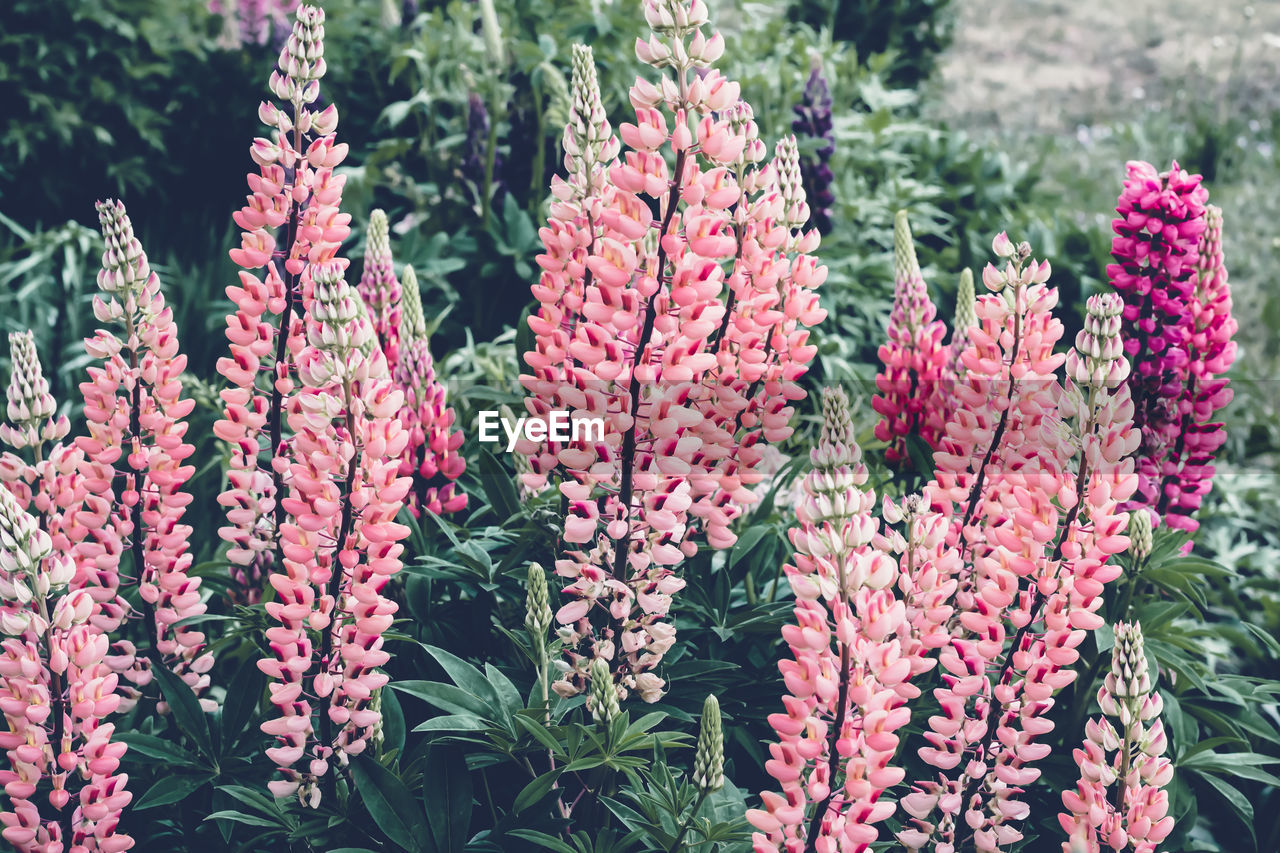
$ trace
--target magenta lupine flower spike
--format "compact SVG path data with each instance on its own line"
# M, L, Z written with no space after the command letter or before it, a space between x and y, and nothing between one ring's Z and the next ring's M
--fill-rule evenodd
M814 292L827 274L811 254L819 234L801 230L808 217L793 143L784 143L771 163L738 86L711 68L725 50L720 34L705 35L709 15L704 0L645 0L644 11L652 33L635 43L638 58L663 73L657 84L640 77L629 91L636 122L623 124L616 138L603 108L589 49L575 49L570 117L564 138L566 176L553 178L550 219L542 230L541 278L532 290L540 305L529 321L536 347L524 356L532 372L522 378L529 415L548 424L547 439L516 445L531 461L524 486L536 490L555 477L568 508L563 541L572 549L555 566L569 600L556 612L567 653L556 691L567 696L585 688L592 659L608 660L620 691L656 701L665 682L654 670L675 639L667 612L684 583L675 568L696 549L695 533L719 549L735 542L729 524L752 499L764 442L788 437L793 402L804 395L797 382L815 353L807 330L825 317ZM554 426L561 413L581 427L567 439ZM604 435L589 427L602 420Z
M887 341L878 350L884 370L876 376L877 395L872 400L873 407L882 417L875 430L876 438L889 444L884 454L891 465L907 461L906 438L915 434L935 449L942 435L945 409L942 403L942 382L947 352L942 342L946 331L945 324L935 319L936 308L930 298L920 269L906 212L899 210L895 218L894 245L895 288Z
M218 533L229 544L227 559L234 565L233 578L264 577L280 560L278 531L286 516L280 498L285 492L286 467L273 461L284 455L291 437L284 413L295 390L296 360L305 345L303 315L311 296L312 265L334 261L349 232L350 217L338 210L346 177L334 174L348 147L336 141L337 111L332 105L319 112L312 109L325 68L323 45L324 11L312 6L299 6L293 32L281 52L278 63L283 72L272 71L269 85L284 106L262 102L257 114L272 131L272 138L256 138L249 151L259 170L248 175L249 197L233 218L243 230L241 246L231 252L231 259L241 268L239 285L226 288L236 310L226 318L230 355L218 360L217 369L230 385L221 391L225 416L214 425L214 434L231 445L227 487L218 500L227 511L227 523ZM258 593L245 589L244 596L252 601Z
M1199 175L1190 175L1174 162L1169 171L1160 173L1149 163L1134 161L1127 164L1127 177L1116 208L1119 217L1113 221L1113 254L1117 262L1107 267L1112 285L1124 300L1124 347L1132 366L1130 382L1142 443L1139 455L1140 488L1130 508L1166 506L1171 498L1165 494L1166 477L1178 469L1180 460L1174 458L1183 429L1179 403L1186 397L1191 376L1189 348L1194 328L1193 305L1198 277L1200 244L1206 227L1205 206L1208 195ZM1180 489L1171 499L1179 503Z
M439 514L459 511L467 505L467 495L456 488L455 480L465 471L465 459L460 451L464 437L461 431L454 428L457 413L448 405L445 386L437 380L430 350L417 278L412 267L406 267L403 274L400 357L394 372L394 380L404 395L404 403L398 415L409 436L399 467L400 476L413 478L409 501L410 511L418 518L423 510Z
M1139 440L1127 384L1118 385L1128 373L1119 339L1119 302L1113 297L1090 300L1088 321L1068 359L1067 382L1059 386L1054 374L1065 358L1053 352L1062 327L1051 315L1057 292L1047 285L1050 266L1030 260L1030 246L1014 244L1002 233L992 247L1007 263L1002 271L988 264L982 279L992 293L979 298L962 363L966 372L956 391L960 404L935 455L936 475L924 492L931 508L948 519L948 537L961 556L950 642L939 650L942 684L934 693L942 712L930 718L920 757L941 771L934 779L920 779L900 802L912 821L897 837L909 850L942 849L996 851L1022 838L1018 824L1029 812L1017 795L1040 775L1034 765L1050 747L1035 741L1053 728L1045 715L1053 706L1055 693L1074 679L1072 667L1085 632L1099 627L1103 587L1121 573L1110 559L1129 544L1123 533L1128 517L1118 506L1132 495L1138 481L1130 457Z
M1070 839L1062 844L1064 853L1101 853L1105 850L1156 853L1157 847L1174 829L1167 792L1162 789L1173 779L1173 764L1164 754L1167 742L1159 716L1163 707L1161 695L1153 689L1139 623L1116 623L1111 668L1097 694L1103 716L1088 722L1083 748L1074 750L1074 758L1082 773L1074 791L1063 791L1062 802L1067 811L1058 815L1060 823Z
M77 570L65 551L55 551L53 539L7 488L0 488L0 630L9 635L0 645L0 708L6 724L0 743L7 756L7 768L0 771L8 808L0 812L1 836L21 853L47 853L70 850L116 853L132 848L134 839L116 832L122 809L130 802L126 774L115 774L127 745L111 742L114 727L101 721L119 708L121 697L115 693L118 677L105 662L110 639L90 623L95 604L88 590L70 588ZM37 794L48 783L47 795Z
M376 337L376 345L382 349L389 368L394 371L397 364L401 335L401 284L395 275L390 245L388 220L384 211L376 209L371 214L367 230L363 272L358 287L359 293L368 309Z
M1187 344L1189 374L1185 391L1179 403L1180 429L1163 467L1158 502L1151 508L1171 527L1192 531L1199 527L1193 516L1211 487L1215 469L1212 460L1227 436L1222 423L1213 421L1214 415L1232 399L1232 392L1224 375L1235 360L1237 323L1232 314L1232 300L1221 247L1222 215L1218 207L1209 204L1206 208L1206 228L1201 237L1195 286L1190 303L1190 337Z
M763 808L748 811L747 818L758 830L752 839L755 851L809 851L862 853L879 837L875 824L892 815L895 804L881 795L904 778L903 768L890 766L899 741L895 732L911 718L900 689L913 672L896 635L906 620L906 609L893 590L900 576L896 559L871 545L877 533L874 492L860 488L867 480L843 391L831 387L823 392L823 428L818 444L810 451L811 465L790 537L796 551L794 563L784 568L796 599L796 623L782 630L795 659L779 663L788 692L783 701L787 711L768 718L781 740L771 745L766 770L781 784L781 793L763 792Z
M195 402L182 396L181 376L187 359L181 354L172 313L120 201L103 201L97 207L106 247L93 306L96 319L123 327L122 337L103 329L86 339L87 352L102 364L88 368L89 381L80 384L88 433L75 441L84 455L83 480L87 493L82 517L87 537L76 545L84 562L76 584L88 589L117 626L129 607L116 594L123 578L137 583L152 660L167 664L198 694L208 686L213 657L204 652L205 634L178 622L205 612L199 578L187 575L193 558L188 551L191 527L181 522L191 498L184 488L195 468L185 462L195 449L185 441L186 419ZM124 673L141 686L151 677L136 667ZM213 711L214 703L206 698L201 704Z
M382 721L373 696L389 679L378 669L390 659L381 636L391 625L397 605L382 594L387 582L400 568L406 528L395 521L411 482L395 473L408 436L396 415L403 397L388 375L380 349L365 357L360 348L373 332L358 321L360 297L343 279L341 261L328 261L312 269L313 292L306 319L306 345L297 357L300 390L290 399L288 417L294 436L290 446L288 493L282 500L289 519L281 527L282 562L269 578L277 599L266 604L268 616L280 623L265 634L274 656L259 662L259 668L272 679L271 700L281 714L261 726L280 743L266 752L284 777L268 784L277 797L296 795L303 804L315 808L321 797L320 781L335 760L344 765L350 756L362 753Z

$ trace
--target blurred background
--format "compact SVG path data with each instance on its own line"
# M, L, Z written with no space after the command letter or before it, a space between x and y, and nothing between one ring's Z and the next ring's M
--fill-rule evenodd
M764 2L707 1L729 45L721 70L741 83L766 140L795 131L807 162L806 180L831 275L823 298L831 316L818 335L820 354L810 381L864 385L874 376L892 294L892 218L897 208L909 209L933 296L949 321L959 270L985 264L993 234L1004 229L1051 260L1068 316L1105 283L1113 210L1128 159L1199 171L1225 216L1225 245L1240 329L1229 437L1198 548L1233 572L1196 605L1211 623L1181 639L1210 668L1248 679L1279 676L1271 652L1280 629L1280 417L1280 296L1273 281L1280 245L1280 4L1217 0L776 0ZM200 418L215 417L216 358L224 352L225 286L237 280L226 252L238 238L230 213L242 203L249 142L261 132L256 109L289 23L285 0L3 0L0 25L0 327L35 329L55 394L70 411L83 370L99 251L93 200L122 196L177 314ZM463 411L515 398L521 319L529 304L548 180L558 168L572 44L592 44L613 123L626 120L626 88L641 69L630 47L642 25L639 0L494 0L495 21L469 0L326 0L328 69L320 97L339 106L339 139L351 145L343 207L354 219L348 256L358 261L370 209L384 207L391 218L396 261L417 268L433 333L433 349ZM1206 793L1223 819L1252 825L1257 791L1277 792L1262 779L1242 794L1210 769L1179 782ZM1238 851L1212 820L1196 829L1196 849ZM1210 715L1234 714L1232 697L1214 696L1195 706L1206 732L1216 731ZM1280 850L1280 822L1259 820L1257 850ZM220 472L215 452L195 486L216 494ZM869 394L863 394L861 415L870 424Z

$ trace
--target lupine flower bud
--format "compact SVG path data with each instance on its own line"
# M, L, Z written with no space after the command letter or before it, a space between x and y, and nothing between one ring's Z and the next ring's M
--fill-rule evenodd
M1077 335L1075 349L1067 355L1067 371L1079 386L1114 388L1128 378L1129 366L1124 356L1121 328L1122 301L1116 293L1091 295L1087 302L1087 312L1083 328Z
M70 427L65 417L54 420L56 408L36 350L34 336L30 331L10 333L9 337L12 371L8 388L7 415L11 424L0 424L0 440L16 448L33 446L43 441L55 441L64 437Z
M618 700L618 695L609 666L603 658L597 658L592 661L590 669L590 684L591 688L590 707L593 719L599 724L607 726L620 715L621 711Z
M962 359L963 354L970 344L969 330L976 325L974 277L971 270L967 268L961 271L956 294L956 305L950 340L947 346L947 362L943 375L943 399L946 406L944 419L949 421L963 404L958 395L959 384L963 381L965 370Z
M711 694L706 697L700 721L699 735L697 743L693 778L700 791L709 792L720 789L724 782L723 770L724 764L723 735L719 703L715 695Z
M1153 534L1151 517L1146 509L1140 508L1129 512L1129 522L1130 554L1135 564L1143 562L1151 553L1153 546Z
M493 0L478 0L481 19L481 29L487 55L494 67L503 67L506 63L501 29Z
M11 492L5 488L0 488L0 549L0 570L11 579L10 583L15 585L23 583L18 577L34 578L40 570L43 562L51 554L52 546L48 535L38 527L36 519L22 509Z
M498 185L498 191L493 198L500 199L501 187L497 177L500 173L502 162L496 150L491 154L489 145L491 126L491 120L484 99L479 93L471 92L468 97L468 106L463 159L461 165L462 176L474 187L477 194L483 194L487 188L491 191ZM486 180L493 182L486 188ZM489 160L491 156L494 162L490 165Z
M528 570L525 626L538 646L545 644L547 632L553 622L553 613L550 607L548 589L545 571L538 563L531 563Z

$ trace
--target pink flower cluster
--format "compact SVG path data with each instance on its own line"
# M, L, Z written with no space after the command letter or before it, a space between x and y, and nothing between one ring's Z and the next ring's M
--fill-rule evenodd
M409 501L409 509L417 518L423 510L439 514L460 511L467 506L467 495L456 488L455 481L465 472L465 458L459 453L464 437L461 431L454 429L456 413L447 403L446 389L437 378L431 353L416 275L412 267L406 267L404 272L399 357L393 371L393 378L404 395L404 403L398 416L410 436L400 463L399 475L414 479Z
M357 289L369 313L375 336L374 342L383 352L387 364L393 371L398 362L401 334L401 313L402 287L394 271L387 216L382 209L374 209L367 228L363 272Z
M317 781L335 760L342 764L363 751L382 718L372 699L389 678L378 669L391 657L383 648L382 634L390 627L397 606L382 594L388 579L400 569L401 543L409 530L395 521L411 481L396 476L407 435L396 416L403 398L388 376L382 354L375 348L370 358L360 353L368 328L357 322L360 296L343 280L341 262L331 261L313 268L307 318L307 345L297 357L301 390L290 400L288 418L294 435L288 467L289 494L281 500L290 518L281 527L282 566L269 577L278 597L266 605L267 613L281 624L266 631L274 657L259 662L260 670L272 677L271 700L281 715L263 724L263 731L278 738L280 745L266 751L285 777L269 784L276 797L294 795L313 808L322 796ZM313 725L313 698L321 701L318 733ZM303 771L294 767L306 757Z
M947 413L943 374L948 366L948 347L942 343L946 332L945 324L936 319L936 308L930 298L920 269L906 212L901 210L895 216L894 243L895 289L886 342L878 352L885 369L876 376L877 396L872 399L873 409L882 416L875 429L876 438L889 444L884 453L889 464L909 464L906 448L907 436L916 435L931 448L936 448L942 435Z
M224 414L214 432L233 445L228 488L220 497L230 524L220 531L229 544L228 558L245 572L266 570L276 597L265 609L278 624L266 631L272 655L258 664L274 681L269 692L280 715L261 726L279 744L266 752L283 774L269 785L276 797L296 796L304 805L317 806L329 767L363 751L382 720L374 696L385 683L383 638L397 606L383 595L386 582L399 568L406 528L395 521L411 482L396 475L409 436L396 416L404 404L377 338L380 317L385 343L398 315L390 308L367 319L360 295L344 281L348 262L336 255L349 230L350 217L339 210L343 179L333 173L348 147L335 141L336 109L312 110L324 70L324 12L303 4L270 86L288 108L262 103L258 115L276 131L273 139L256 139L250 153L261 171L249 176L250 197L234 218L244 230L241 247L230 254L241 268L240 286L227 289L238 310L226 320L231 354L217 365L232 387L223 390ZM376 248L368 270L373 294L383 294L391 264ZM250 271L266 267L262 279Z
M308 106L315 101L325 66L323 55L323 11L304 5L278 63L285 73L272 72L269 85L286 107L263 102L257 114L274 132L273 138L256 138L249 152L260 169L248 176L249 197L233 218L243 230L241 246L230 253L233 261L242 268L239 285L226 288L236 310L226 318L230 354L218 360L217 370L230 384L220 392L225 414L214 426L215 435L231 445L227 488L219 497L229 523L218 532L230 546L227 553L235 578L250 583L280 564L279 529L286 516L280 498L285 492L286 466L275 461L285 455L290 439L284 412L295 391L296 360L304 347L304 294L310 294L312 266L334 260L349 231L350 216L338 209L345 179L333 171L346 155L347 146L336 141L337 109L332 105L317 113ZM247 601L257 600L258 590L250 586L241 593Z
M1170 526L1193 532L1198 525L1192 517L1211 485L1214 468L1210 462L1226 436L1211 417L1232 398L1226 380L1219 378L1233 362L1235 322L1231 317L1231 298L1221 251L1221 212L1206 205L1208 195L1199 175L1190 175L1174 162L1170 170L1161 174L1147 162L1129 162L1128 175L1116 209L1119 216L1114 222L1113 254L1118 262L1107 267L1111 282L1125 302L1125 349L1135 367L1130 381L1142 438L1139 466L1142 484L1130 508L1145 507Z
M551 218L542 230L541 278L532 290L540 306L528 321L537 343L524 357L532 372L522 377L529 415L543 421L556 411L605 421L603 441L584 430L577 441L526 441L517 448L530 458L523 485L536 490L554 478L568 507L563 540L574 549L555 565L569 599L556 614L567 651L555 689L566 696L585 688L592 659L608 660L622 695L634 690L649 702L660 696L664 682L653 670L675 638L668 610L684 583L675 568L696 549L695 532L717 549L734 543L729 526L753 496L763 444L790 436L792 403L804 395L797 382L816 352L807 330L825 317L814 292L827 274L812 255L819 234L801 230L808 220L794 140L784 140L769 163L748 104L739 100L739 87L711 67L724 51L723 37L702 32L709 19L704 0L645 0L650 37L636 42L637 57L665 73L657 85L639 78L629 91L636 118L615 136L603 108L590 49L575 48L570 119L564 135L566 177L553 179Z
M874 493L860 488L868 477L849 417L847 397L838 389L825 390L823 427L797 509L798 524L789 533L796 549L795 564L784 567L796 601L796 623L782 629L795 660L779 663L789 693L783 699L786 712L768 718L779 736L765 769L779 782L783 791L762 793L763 808L749 811L746 817L759 830L753 838L756 851L863 851L879 837L875 824L892 815L895 805L880 794L903 780L905 771L891 765L900 739L895 732L911 719L905 703L920 693L908 680L935 665L924 657L925 649L946 637L940 628L950 613L948 600L954 588L954 549L946 547L944 526L921 519L915 499L903 505L886 502L885 515L891 521L907 520L908 539L893 531L881 536L873 515ZM897 553L905 554L901 569Z
M198 695L208 686L213 656L204 652L205 634L179 622L205 612L199 578L187 575L193 558L188 551L191 527L181 521L192 496L183 488L195 469L185 462L195 449L184 440L193 399L183 399L181 377L187 358L180 352L172 311L165 303L158 277L151 270L122 202L104 201L97 206L106 247L93 310L98 321L123 325L123 338L101 329L85 341L88 353L103 363L88 369L89 381L80 384L88 435L75 439L85 458L81 470L85 490L86 537L76 544L79 564L75 587L88 589L100 606L101 630L113 631L129 608L117 594L126 550L138 589L153 661L168 664ZM151 676L137 664L124 674L142 686ZM212 700L204 699L206 711L216 707Z
M1058 690L1070 683L1084 633L1099 627L1103 587L1121 573L1110 559L1128 546L1121 504L1138 485L1131 456L1138 443L1120 334L1122 304L1116 295L1091 298L1086 325L1066 358L1053 352L1062 328L1052 314L1058 295L1048 284L1050 269L1000 234L992 245L1005 267L987 266L982 278L990 293L977 300L953 391L957 406L934 455L935 475L920 497L884 505L886 522L907 521L906 534L877 530L870 495L847 489L864 478L832 474L831 436L824 430L795 532L796 566L786 569L797 599L797 624L783 630L796 662L782 662L788 714L769 718L780 736L768 767L784 793L763 795L765 809L751 811L756 850L827 853L865 850L878 836L872 824L892 814L895 806L882 795L903 777L892 765L898 729L910 719L911 677L937 666L942 684L932 691L941 711L927 720L919 757L940 770L936 778L915 780L901 803L911 822L896 838L909 849L996 851L1022 838L1016 824L1028 814L1018 794L1040 775L1034 765L1049 749L1037 740L1053 728L1046 715ZM814 506L825 507L824 525L814 532ZM823 487L846 491L813 503Z
M1137 622L1115 624L1111 669L1097 695L1104 716L1088 722L1083 748L1074 751L1074 758L1082 773L1075 790L1062 793L1062 802L1067 811L1059 815L1059 822L1070 838L1062 844L1064 853L1100 853L1104 850L1156 853L1157 845L1171 833L1175 820L1169 813L1168 793L1162 790L1173 778L1173 765L1164 755L1167 744L1160 716L1163 706L1161 695L1154 691L1144 650L1142 630ZM1118 727L1109 718L1118 719Z
M10 810L0 811L1 836L22 853L51 853L58 850L121 852L134 846L131 837L116 832L121 812L132 796L125 788L127 776L115 773L127 746L112 742L114 726L102 721L121 706L122 695L116 692L119 676L110 652L110 639L96 623L103 619L89 590L76 587L77 566L71 557L73 540L85 535L75 518L86 493L79 470L83 455L72 446L57 444L46 453L45 442L61 440L69 430L66 417L54 417L55 406L37 356L31 333L10 334L13 367L7 408L10 421L0 432L0 438L18 449L30 448L36 461L30 465L12 451L0 456L0 630L9 635L0 645L0 709L7 725L0 738L9 765L0 775ZM46 811L36 794L43 781L49 782Z

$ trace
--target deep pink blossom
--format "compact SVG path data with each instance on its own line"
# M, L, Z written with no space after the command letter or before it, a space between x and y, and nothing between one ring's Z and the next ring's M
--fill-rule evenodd
M876 377L877 394L872 401L873 409L882 416L875 430L876 439L889 443L884 455L891 465L907 461L906 439L917 435L931 448L936 448L943 432L946 411L943 382L948 352L942 341L947 331L944 323L936 319L936 308L930 298L920 269L906 213L898 210L895 220L894 260L895 276L894 301L889 323L887 342L878 349L884 369Z
M389 369L394 371L397 365L401 338L401 284L395 274L389 236L389 228L386 213L379 209L372 211L367 229L363 271L358 287L359 293L368 309L375 335L374 344L382 349Z
M413 478L408 507L416 518L424 510L438 514L460 511L467 505L467 495L457 488L454 481L465 472L465 460L460 451L464 436L455 426L456 412L448 405L445 386L437 379L429 345L417 279L412 267L406 267L403 280L399 358L393 373L396 384L404 394L404 403L398 415L409 436L400 464L399 475Z

